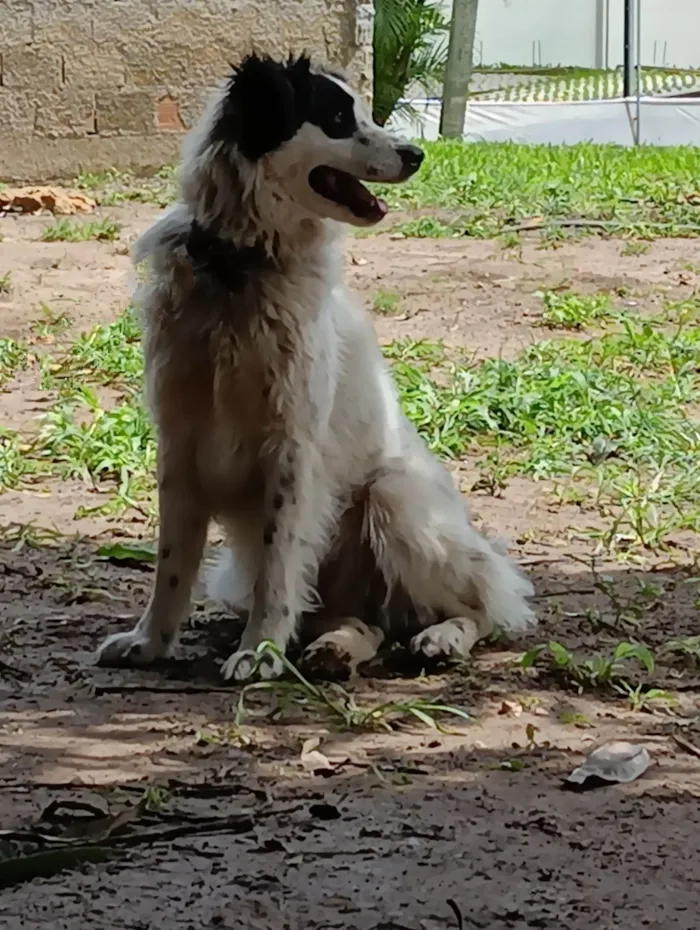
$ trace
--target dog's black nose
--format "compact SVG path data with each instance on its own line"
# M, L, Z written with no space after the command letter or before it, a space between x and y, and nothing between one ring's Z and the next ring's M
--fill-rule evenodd
M402 160L404 167L415 172L420 166L424 160L425 154L421 149L414 145L407 144L400 146L397 150Z

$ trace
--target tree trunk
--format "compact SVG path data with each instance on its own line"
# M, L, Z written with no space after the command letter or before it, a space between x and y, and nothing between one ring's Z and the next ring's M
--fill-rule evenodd
M459 138L463 136L469 84L473 66L473 54L478 8L478 0L453 0L453 5L447 61L445 71L440 123L440 134L448 138Z

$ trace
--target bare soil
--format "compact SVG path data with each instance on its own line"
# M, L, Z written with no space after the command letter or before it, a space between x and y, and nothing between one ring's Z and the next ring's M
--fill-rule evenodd
M232 728L238 691L220 686L216 665L234 646L239 628L208 605L198 604L176 659L145 672L97 669L92 654L104 634L129 624L146 602L152 578L149 568L115 566L94 556L101 541L144 533L140 515L117 521L75 518L77 507L94 503L93 491L77 482L56 484L48 493L14 492L0 496L0 523L54 527L62 535L40 546L13 536L0 547L0 829L27 828L54 801L79 800L119 807L136 801L146 787L167 787L169 798L143 821L160 835L116 859L3 890L4 925L31 930L47 923L60 928L308 928L312 930L457 930L457 910L465 928L527 928L695 930L700 902L700 758L673 739L682 721L685 744L700 742L694 723L700 681L672 666L660 669L654 683L679 693L677 712L630 712L623 701L567 691L557 680L527 679L512 666L515 653L553 637L570 647L607 648L621 636L591 617L613 618L617 607L595 584L589 565L594 546L579 529L596 524L596 515L553 503L544 486L517 479L498 498L481 491L469 494L477 518L506 537L535 580L542 627L532 641L477 648L472 666L458 673L421 675L400 660L350 685L358 704L421 696L449 701L475 713L472 723L449 723L447 734L416 725L386 733L342 732L299 711L280 722L259 712L270 704L262 694L242 729ZM489 241L406 240L388 234L348 240L348 276L370 310L378 290L401 295L396 313L375 318L379 339L441 338L481 357L513 354L546 334L537 324L537 289L565 284L583 292L615 287L644 313L666 296L683 297L699 282L688 268L698 256L695 241L656 241L646 255L622 257L620 240L586 239L551 252L526 239L520 257ZM72 317L74 334L113 318L126 305L129 268L125 245L156 215L154 207L136 206L103 211L124 225L120 242L46 243L38 241L45 218L0 218L0 272L12 271L13 292L0 296L0 334L27 338L43 303ZM612 577L617 600L631 599L645 580L664 585L665 597L642 614L636 635L652 645L698 632L691 548L684 558L650 560L637 569L598 561L596 570ZM597 743L613 738L645 743L654 761L646 775L632 784L577 794L561 790L561 780ZM26 429L49 402L30 369L0 394L0 425ZM317 735L331 767L320 773L301 754L303 740ZM455 478L468 493L477 475L468 463L454 466Z

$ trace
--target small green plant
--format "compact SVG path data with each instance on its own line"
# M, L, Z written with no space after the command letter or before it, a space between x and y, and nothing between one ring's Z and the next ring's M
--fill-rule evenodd
M26 366L28 358L28 353L26 345L8 337L0 337L0 387L13 377L17 372Z
M42 240L48 242L60 241L75 242L82 242L90 240L100 240L111 241L119 239L120 225L114 221L107 218L85 222L62 218L45 227L42 233Z
M617 685L624 681L631 661L637 661L648 675L652 675L655 667L654 657L648 647L643 643L619 642L610 654L598 654L582 659L557 641L551 642L537 646L523 654L519 660L519 666L524 669L530 669L536 666L547 669L581 689Z
M397 313L400 308L401 298L399 294L394 292L384 290L380 290L374 295L373 308L376 313L383 315L389 315Z
M160 813L166 805L171 800L171 794L167 789L157 786L150 786L145 789L141 800L146 811L153 813Z
M8 271L1 275L0 276L0 294L10 294L12 290L12 277L11 272Z
M608 294L580 295L570 291L564 292L558 292L553 290L537 291L535 296L541 297L543 305L542 319L546 326L576 330L580 330L591 323L603 319L610 318L614 312Z
M407 238L455 238L461 234L458 224L444 222L438 218L428 217L420 217L398 224L392 228L392 232L399 233Z
M661 654L676 656L690 660L694 663L700 665L700 635L695 635L684 638L674 639L664 644L661 650Z
M678 704L678 698L671 692L657 688L650 688L643 684L632 685L624 679L613 685L614 689L626 699L632 711L639 711L651 709L656 705L674 706Z
M637 256L648 253L651 248L651 243L643 240L629 240L623 247L620 253L622 257L630 257Z
M431 728L442 731L442 727L435 715L446 714L466 720L472 719L466 711L453 706L417 700L389 702L369 707L358 706L349 692L337 684L321 686L309 682L301 673L271 641L265 641L255 650L259 664L267 657L275 658L280 661L291 680L270 680L250 683L242 689L238 703L235 721L236 726L241 726L246 716L246 699L252 692L266 692L276 699L274 713L279 714L291 705L296 709L303 708L323 717L343 730L360 729L368 730L377 729L391 730L408 718L413 718Z
M66 332L71 327L71 320L64 312L56 312L45 303L41 303L40 308L40 317L32 323L32 330L36 336L46 339L60 335Z

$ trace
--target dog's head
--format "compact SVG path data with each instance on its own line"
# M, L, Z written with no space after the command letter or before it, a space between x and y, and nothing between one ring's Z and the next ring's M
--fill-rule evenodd
M417 171L424 157L420 149L396 138L373 122L367 106L338 75L314 68L307 56L283 62L250 54L234 71L226 86L210 130L209 141L257 166L264 181L307 213L359 226L370 226L380 221L387 211L386 204L367 189L361 181L393 183L405 181Z

